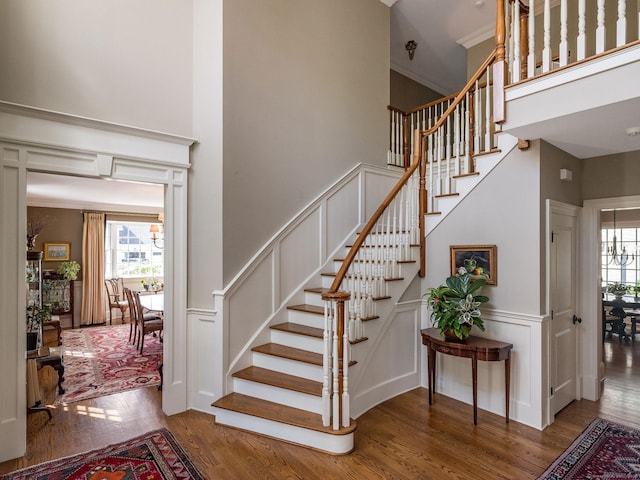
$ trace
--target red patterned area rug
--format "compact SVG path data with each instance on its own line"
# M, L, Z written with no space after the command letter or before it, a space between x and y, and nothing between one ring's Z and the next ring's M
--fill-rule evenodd
M640 479L640 430L638 429L608 421L597 417L558 459L540 476L539 480L601 479Z
M205 480L193 464L182 447L167 429L159 429L122 443L111 445L105 448L33 466L2 476L2 480L140 480L185 479Z
M57 396L54 404L68 403L116 393L147 386L160 384L160 377L157 367L162 351L162 345L157 337L146 335L143 354L140 354L128 340L129 334L129 324L115 326L83 328L63 331L61 348L65 370L63 386L65 393Z

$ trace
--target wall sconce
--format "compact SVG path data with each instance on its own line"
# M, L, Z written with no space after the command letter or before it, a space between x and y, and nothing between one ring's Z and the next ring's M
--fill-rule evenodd
M161 228L159 228L158 224L151 224L149 232L152 234L152 240L155 247L159 249L164 249L164 243L163 238L159 238L158 234L160 233L164 236L164 215L165 214L161 213L158 215L158 219L161 223ZM158 241L163 241L162 246L157 243Z
M408 52L410 61L411 60L413 60L416 48L417 48L417 42L413 40L410 40L405 44L405 48Z

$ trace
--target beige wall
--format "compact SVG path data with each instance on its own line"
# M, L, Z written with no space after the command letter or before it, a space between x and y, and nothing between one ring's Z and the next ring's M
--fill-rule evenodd
M585 200L592 199L634 195L640 195L640 150L637 151L591 158L583 160L584 177L583 182L583 196Z
M81 210L52 208L32 207L27 207L27 219L43 217L48 217L50 221L36 238L34 251L44 251L44 243L71 243L70 260L74 260L82 266L82 248L83 224ZM49 270L56 271L61 262L45 262L43 264L43 270ZM83 276L83 271L82 267L78 275L78 280L82 280Z
M444 95L409 78L393 70L390 70L390 105L405 112L434 101L444 97Z
M540 141L541 175L541 203L549 199L573 205L580 206L582 203L582 161L568 153L544 141ZM572 181L564 181L560 179L560 169L566 169L572 171Z
M189 136L191 132L192 90L191 66L192 58L191 29L191 2L182 0L110 0L106 1L58 0L51 2L36 0L4 0L0 6L0 62L3 73L0 77L0 100L150 129Z
M388 133L389 71L389 8L377 0L268 1L256 0L230 0L224 2L224 208L223 216L224 276L225 284L277 230L337 179L358 163L385 164Z

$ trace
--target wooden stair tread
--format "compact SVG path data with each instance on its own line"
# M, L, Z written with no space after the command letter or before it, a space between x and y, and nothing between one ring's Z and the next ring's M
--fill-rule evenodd
M298 361L310 364L321 366L323 365L323 358L322 354L316 353L279 344L273 343L269 343L252 348L252 351L265 354Z
M396 277L390 278L384 277L383 279L386 281L397 281L404 280L404 278L402 277ZM327 272L329 273L321 273L321 276L330 277L336 277L338 273ZM352 275L347 274L346 273L345 278L352 276Z
M224 409L290 425L333 435L344 435L352 433L356 428L356 422L352 419L349 427L342 427L338 430L333 430L332 426L324 427L322 424L322 419L321 415L256 398L236 393L232 393L223 397L212 404L213 407Z
M286 374L279 372L255 366L251 366L233 374L233 377L254 382L278 387L289 390L316 396L321 396L322 392L322 383L304 378Z
M452 193L435 195L435 198L441 198L454 197L459 196L459 193L454 192Z
M288 306L287 309L292 310L300 311L314 314L323 315L324 317L324 307L315 305L305 304L296 305Z
M290 322L279 324L271 326L270 328L275 330L307 336L315 338L323 339L323 331L322 329L299 324L294 323Z

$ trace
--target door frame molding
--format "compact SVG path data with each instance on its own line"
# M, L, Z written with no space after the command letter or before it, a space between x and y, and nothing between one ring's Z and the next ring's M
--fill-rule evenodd
M600 234L600 213L601 209L626 208L640 208L640 195L613 197L589 200L585 200L581 215L580 248L584 253L583 259L580 263L580 278L594 280L581 282L580 296L581 300L580 305L583 321L583 327L585 328L581 360L583 376L583 398L594 401L599 400L604 384L605 372L603 358L600 299L601 293L601 258L597 253L601 249ZM594 351L599 353L593 356Z
M164 378L162 408L167 415L185 411L187 407L187 331L187 185L190 150L195 141L189 138L4 102L0 102L0 279L0 361L3 366L3 387L0 394L0 461L21 457L26 450L26 364L24 360L26 349L25 322L15 320L24 316L26 305L25 269L26 251L26 173L31 171L99 178L130 180L164 185L165 227L165 283L167 287L165 306Z

